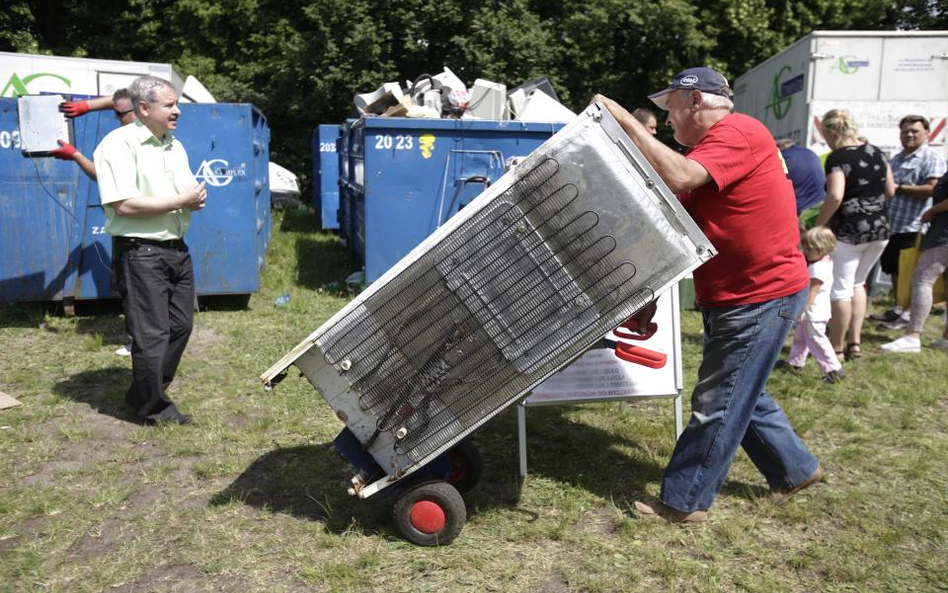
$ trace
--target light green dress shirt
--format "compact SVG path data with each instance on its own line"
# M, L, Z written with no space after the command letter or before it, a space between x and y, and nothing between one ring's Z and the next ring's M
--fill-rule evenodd
M190 209L183 209L148 217L125 217L117 215L114 210L115 203L126 199L140 197L169 197L177 195L197 182L190 168L187 155L181 143L168 132L162 140L155 137L150 130L139 121L113 131L104 138L94 152L100 198L107 218L106 232L114 236L137 237L162 241L183 238L190 224Z

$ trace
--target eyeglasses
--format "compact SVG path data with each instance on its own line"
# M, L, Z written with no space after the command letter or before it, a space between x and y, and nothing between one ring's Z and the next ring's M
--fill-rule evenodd
M134 111L134 109L127 109L129 110L121 111L117 110L113 110L116 117L120 119L124 117L125 115Z

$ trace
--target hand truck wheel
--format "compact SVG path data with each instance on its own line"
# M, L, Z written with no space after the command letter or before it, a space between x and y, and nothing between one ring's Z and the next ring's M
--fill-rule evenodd
M406 539L417 545L428 546L446 545L457 537L466 521L466 506L460 494L452 485L442 481L434 480L419 483L402 494L394 504L394 518L399 529Z
M467 439L457 444L446 453L447 458L451 465L451 472L445 480L454 487L461 493L465 494L475 487L481 478L483 467L482 458L476 446Z

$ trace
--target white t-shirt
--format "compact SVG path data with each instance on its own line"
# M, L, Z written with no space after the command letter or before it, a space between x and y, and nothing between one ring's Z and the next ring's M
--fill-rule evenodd
M828 255L822 259L809 265L808 270L811 279L817 279L822 281L818 294L806 313L808 318L813 321L824 322L829 321L831 315L830 290L832 286L833 272L833 263Z

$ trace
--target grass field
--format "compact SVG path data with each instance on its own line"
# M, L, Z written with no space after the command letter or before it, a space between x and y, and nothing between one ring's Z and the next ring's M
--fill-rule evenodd
M196 423L182 427L143 427L133 423L122 401L130 376L130 360L112 354L123 343L123 324L115 306L82 306L77 317L65 318L48 305L0 305L0 390L20 399L22 406L0 411L0 592L297 591L357 592L471 591L590 592L663 591L875 591L948 591L948 353L927 350L915 355L882 355L877 345L890 337L868 329L862 359L847 366L849 379L838 385L823 385L812 362L803 373L775 373L769 387L828 472L824 482L778 507L767 499L764 481L741 452L706 524L688 528L640 520L629 508L637 496L657 494L662 471L672 449L673 408L668 401L537 408L528 414L531 454L530 476L518 480L515 413L509 409L474 435L487 464L481 484L466 497L470 519L457 541L445 548L416 548L397 535L389 501L380 496L361 501L345 494L350 471L329 445L342 426L307 382L292 373L274 392L264 392L255 378L346 302L340 282L357 267L332 234L316 232L312 211L278 213L262 287L245 310L230 310L221 302L200 313L171 395ZM699 356L700 318L691 311L682 313L686 392L693 383ZM942 320L929 319L925 343L939 334ZM285 291L293 297L285 308L275 308L272 301Z

